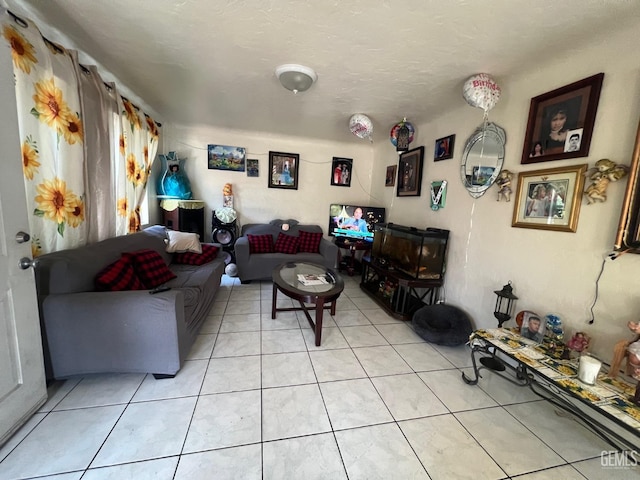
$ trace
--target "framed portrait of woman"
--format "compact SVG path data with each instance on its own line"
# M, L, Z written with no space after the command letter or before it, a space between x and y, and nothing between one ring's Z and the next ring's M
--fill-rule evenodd
M521 164L525 164L588 156L604 73L600 73L538 96L531 99L527 128L523 149Z

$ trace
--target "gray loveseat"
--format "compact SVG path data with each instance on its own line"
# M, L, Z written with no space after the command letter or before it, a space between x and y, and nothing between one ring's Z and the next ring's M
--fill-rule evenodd
M319 225L302 225L293 220L275 220L267 224L249 224L243 225L240 236L235 243L235 251L238 276L243 284L252 280L271 279L273 270L282 263L294 261L304 261L323 265L330 268L335 268L338 255L338 247L332 242L323 237L320 243L319 253L313 253L299 252L295 254L273 253L251 253L247 234L261 235L272 234L274 245L280 232L289 235L298 236L300 231L315 232L324 232ZM288 232L282 229L283 222L290 226Z
M211 262L198 266L170 263L173 255L165 251L166 230L161 226L153 226L141 232L113 238L72 250L59 251L39 257L36 272L36 282L45 350L48 378L64 378L72 375L108 372L133 372L152 373L158 378L173 376L179 371L211 307L220 284L225 265L219 250L218 257ZM144 249L152 249L158 251L177 278L166 283L170 290L153 294L146 290L107 292L95 291L94 282L97 273L120 258L123 252L132 252Z

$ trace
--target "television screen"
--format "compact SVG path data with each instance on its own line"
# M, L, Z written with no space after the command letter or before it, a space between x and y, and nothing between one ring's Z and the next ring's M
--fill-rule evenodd
M375 223L385 223L385 208L355 205L330 204L330 216L328 234L334 236L342 236L359 240L373 241Z

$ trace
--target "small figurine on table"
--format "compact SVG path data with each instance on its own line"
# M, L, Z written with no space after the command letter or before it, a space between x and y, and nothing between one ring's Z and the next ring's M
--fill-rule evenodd
M510 200L510 196L512 192L511 186L511 182L514 174L508 170L505 169L501 171L496 180L496 184L497 184L499 188L497 201L500 201L501 198L504 198L508 203Z
M632 344L639 346L638 342L640 339L640 322L628 322L627 327L628 325L629 330L636 334L635 340L622 340L616 343L614 347L614 353L608 376L612 378L617 378L622 361L627 357L627 363L625 372L630 375L632 374L632 367L635 367L636 371L640 365L640 357L636 354L631 354L629 349ZM633 364L635 358L635 366Z

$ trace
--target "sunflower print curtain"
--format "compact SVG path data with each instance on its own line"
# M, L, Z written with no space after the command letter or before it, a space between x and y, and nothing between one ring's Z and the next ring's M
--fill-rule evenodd
M86 243L87 231L85 219L84 138L77 74L74 64L74 53L44 40L36 26L28 20L15 21L8 13L2 12L2 34L12 51L21 142L24 179L26 187L33 255L81 246Z
M157 153L159 132L155 120L141 112L127 99L118 95L119 124L117 127L120 131L118 148L120 155L117 165L116 178L116 192L118 215L116 223L116 231L118 235L133 233L140 230L140 209L144 196L153 161Z
M26 188L33 256L79 246L114 236L137 232L140 228L140 207L143 200L151 167L158 149L159 129L154 120L118 94L115 84L104 84L95 67L84 67L77 62L77 53L45 40L35 24L28 19L16 18L4 9L0 9L0 24L3 37L11 49L13 59L24 177Z

